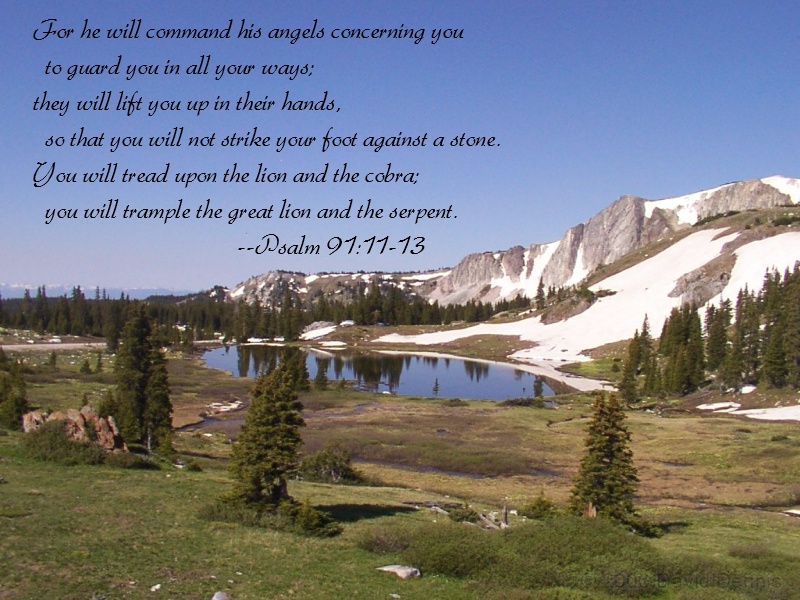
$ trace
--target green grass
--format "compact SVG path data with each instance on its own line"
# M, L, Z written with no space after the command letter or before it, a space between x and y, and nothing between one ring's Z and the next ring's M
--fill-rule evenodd
M563 597L609 598L650 596L662 598L699 597L790 598L799 583L794 566L800 555L800 520L743 508L694 510L672 507L645 511L650 518L671 525L666 536L656 540L643 540L616 528L581 519L559 519L524 525L514 517L509 533L484 532L429 511L414 509L402 502L432 500L453 501L434 492L390 487L357 487L291 482L290 491L299 501L306 498L341 521L345 531L334 539L317 539L229 523L207 522L198 517L201 510L231 487L221 459L207 459L207 469L197 474L171 468L160 471L131 471L102 466L64 467L26 459L19 448L20 433L0 438L0 470L5 480L0 498L0 583L0 598L89 598L95 593L117 598L151 598L150 587L161 583L160 594L172 598L204 598L222 589L236 598L383 598L395 592L406 598L540 598L541 589L559 586ZM374 569L397 562L413 564L423 569L422 579L403 581ZM714 590L704 586L702 596L692 596L691 582L717 581L736 573L740 579ZM756 575L770 583L769 594L762 593ZM470 504L481 513L493 507L485 504Z
M0 437L0 509L0 598L90 598L96 593L111 598L209 598L220 589L236 598L385 598L394 593L404 598L633 598L650 591L653 598L791 598L800 584L794 566L800 557L800 520L780 514L780 509L800 504L800 438L796 424L767 422L693 412L628 412L634 458L641 480L637 502L646 518L663 525L668 533L657 541L585 531L577 525L550 530L522 528L521 518L512 517L510 534L486 534L427 510L415 510L402 502L465 501L478 512L522 507L542 493L562 506L568 497L583 448L590 397L580 394L558 396L559 409L505 407L493 402L471 401L455 405L446 401L384 396L339 389L305 394L305 453L339 441L352 452L357 468L384 487L338 486L291 481L290 491L299 502L307 499L339 520L345 530L334 539L318 539L199 518L201 510L231 488L225 464L241 415L231 414L219 429L177 433L175 444L181 459L198 463L201 473L176 469L164 461L160 471L122 469L106 465L64 467L24 457L18 432ZM175 412L189 419L214 399L245 397L250 383L201 366L195 358L169 360ZM108 383L79 373L77 364L58 362L58 373L34 372L29 385L39 401L63 408L79 407L84 389L92 393ZM419 561L424 578L403 582L374 568L401 561ZM616 557L581 558L586 544L600 557L602 548L620 549ZM705 585L737 575L739 584ZM691 407L697 398L675 405L676 410ZM553 555L530 562L539 551ZM765 580L770 586L768 595L759 587Z
M421 499L418 492L388 488L355 488L293 483L290 491L299 499L306 498L345 519L345 532L336 539L319 540L266 530L200 520L197 515L202 507L230 488L224 471L193 473L181 471L129 471L100 466L61 467L25 459L17 449L20 433L0 440L3 476L8 480L0 497L0 561L0 598L88 598L96 593L115 598L150 598L150 587L161 583L163 596L174 598L210 598L216 590L227 590L234 598L380 598L396 591L431 598L470 598L463 582L434 577L402 583L393 576L374 571L386 561L357 548L353 540L357 533L397 514L416 521L428 515L411 511L399 501Z

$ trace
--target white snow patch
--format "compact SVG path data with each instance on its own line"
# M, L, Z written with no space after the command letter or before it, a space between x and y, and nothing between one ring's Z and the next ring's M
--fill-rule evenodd
M792 269L796 261L800 260L800 232L789 232L761 240L754 241L739 248L735 251L736 261L725 289L712 301L716 304L725 299L735 301L739 291L747 286L750 291L757 291L762 287L765 271L765 263L782 273L787 268Z
M584 263L583 253L583 243L581 243L578 249L572 274L568 281L564 284L568 286L576 285L586 277L588 276L589 272Z
M756 386L752 385L745 385L739 390L741 394L749 394L756 390Z
M697 222L698 218L696 205L709 197L717 191L732 184L728 184L718 187L698 192L683 196L647 202L645 204L645 214L646 218L650 218L656 208L667 210L675 211L679 222L692 225Z
M585 311L567 320L544 325L538 316L511 323L497 324L482 324L467 328L410 336L394 334L381 337L378 341L392 343L441 344L472 336L489 335L514 335L522 340L539 342L536 347L515 353L512 358L531 362L550 361L560 362L588 360L580 351L631 337L633 331L641 327L644 317L648 315L651 331L659 331L672 308L680 306L680 297L668 297L680 276L702 266L719 255L724 244L736 238L738 232L714 239L720 230L703 230L690 235L658 254L591 287L614 290L614 295L601 298Z
M781 176L774 176L761 179L762 183L772 186L780 192L789 196L794 204L800 203L800 180L793 178L789 178Z
M700 410L705 410L720 411L724 409L731 409L735 410L740 408L741 404L734 402L719 402L715 403L703 404L696 406Z
M304 340L308 340L317 339L325 336L331 333L336 330L336 325L331 325L333 326L324 327L312 330L301 334L300 339Z
M306 284L310 284L319 279L319 276L317 275L310 275L305 278L305 280Z
M233 292L229 293L232 298L236 298L241 296L243 295L245 290L245 286L243 285L236 288Z
M545 268L560 245L561 241L560 240L544 245L544 251L537 257L533 258L534 262L529 278L534 287L530 289L535 293Z
M423 273L411 275L403 276L402 279L406 280L421 281L425 281L439 277L444 277L450 274L451 270L446 270L442 271L427 273Z
M746 416L753 419L774 421L785 420L795 420L800 421L800 405L795 406L777 407L771 408L738 410L731 413L732 414Z
M538 285L546 266L559 246L561 241L557 241L542 246L542 251L540 255L531 259L531 254L529 249L525 250L524 259L523 271L518 281L513 281L510 276L506 275L502 277L492 279L490 284L493 288L500 288L500 298L509 298L521 293L530 298L534 298L538 290ZM526 275L529 260L534 260L530 275Z
M307 287L302 287L297 290L298 293L308 293L308 291L309 291Z

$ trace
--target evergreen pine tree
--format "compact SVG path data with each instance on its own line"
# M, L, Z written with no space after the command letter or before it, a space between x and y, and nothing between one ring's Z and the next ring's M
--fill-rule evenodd
M651 357L654 353L653 340L650 333L648 316L645 315L642 326L641 333L639 337L639 354L640 354L637 366L637 374L641 373L649 367L651 361Z
M742 360L742 379L744 383L757 384L760 366L761 324L755 296L745 288L739 294L737 299L735 328Z
M762 366L762 376L764 380L769 386L778 388L786 385L788 372L784 340L784 329L783 325L780 321L776 321L765 329L764 335L765 339Z
M164 357L156 342L151 326L143 305L135 306L122 332L114 369L117 382L117 392L113 407L116 412L112 413L124 438L141 442L150 450L158 447L162 450L169 450L169 432L171 428L172 406L169 395L168 379Z
M621 398L627 403L630 404L637 402L639 399L637 384L635 374L635 364L630 357L625 362L623 368L621 380L618 387ZM630 345L634 345L632 341Z
M305 424L300 413L302 408L294 388L295 377L287 367L288 363L284 361L267 375L260 376L253 389L253 398L240 434L232 450L230 468L235 480L235 496L249 503L265 503L276 505L281 501L290 499L287 487L288 478L298 467L298 451L301 444L300 429Z
M636 379L636 375L641 357L641 352L642 348L640 335L638 330L636 330L633 338L628 346L628 356L623 365L622 378L618 387L620 395L625 402L629 404L637 402L639 397Z
M787 274L785 278L786 292L786 299L784 303L785 326L784 339L786 358L788 384L796 388L800 388L800 265L799 263L791 274Z
M600 515L605 515L621 523L632 523L636 521L636 511L634 505L634 498L639 481L636 469L633 464L633 456L630 446L630 434L625 423L626 417L614 394L607 398L602 394L597 394L592 407L592 415L585 444L586 451L582 460L570 501L570 511L575 514L583 514L590 502Z
M170 391L165 357L158 347L151 345L147 382L145 390L146 400L142 418L143 440L149 452L157 448L163 453L172 451L172 415L173 409L170 397Z
M712 305L707 308L706 315L706 328L707 336L706 347L707 367L709 371L716 371L720 369L724 362L729 350L729 344L727 336L727 330L730 324L731 316L731 311L730 302L726 300L718 308Z
M744 361L741 338L738 334L738 326L732 342L731 347L722 364L720 373L723 384L727 387L732 388L738 388L743 383Z
M543 280L540 278L537 290L536 297L536 308L539 310L545 309L546 301Z
M0 362L0 427L17 430L22 428L22 417L29 409L27 398L26 386L19 363L6 360ZM0 358L5 358L4 354Z

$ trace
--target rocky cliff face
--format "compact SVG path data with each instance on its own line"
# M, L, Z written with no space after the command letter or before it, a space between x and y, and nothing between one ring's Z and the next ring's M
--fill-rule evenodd
M322 293L334 298L347 298L355 294L358 286L369 286L374 279L382 285L395 285L408 294L415 294L443 304L462 303L472 300L492 302L521 295L535 296L540 280L548 287L577 285L599 267L610 264L631 252L707 218L733 211L767 208L800 202L800 180L776 176L760 180L737 182L683 196L652 201L626 194L585 222L571 227L555 242L514 247L501 251L470 254L449 271L411 275L373 273L369 274L329 274L309 275L281 272L269 272L241 283L228 294L231 299L258 300L263 304L279 303L287 287L300 297Z
M505 251L469 255L453 268L450 274L440 279L428 298L444 303L459 303L471 299L490 301L513 297L520 293L535 295L540 279L546 287L576 285L600 266L610 264L631 252L679 230L690 227L702 219L729 212L772 207L796 203L800 198L800 184L797 180L779 177L772 178L740 182L684 196L653 201L634 196L623 196L585 222L568 229L559 241L549 244L535 244L524 250L518 246Z

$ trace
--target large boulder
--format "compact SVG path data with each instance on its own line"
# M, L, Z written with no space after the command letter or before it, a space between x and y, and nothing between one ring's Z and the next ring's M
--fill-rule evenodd
M47 414L37 410L23 415L23 429L26 433L37 430L44 422L59 420L64 422L68 438L80 442L95 442L104 450L108 452L120 451L127 452L127 447L112 416L104 417L99 416L91 406L85 406L80 411L71 408L65 412L57 411Z

